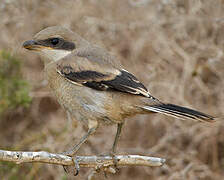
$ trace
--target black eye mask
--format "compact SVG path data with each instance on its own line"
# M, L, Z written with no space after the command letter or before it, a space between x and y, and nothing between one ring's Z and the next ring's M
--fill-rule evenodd
M75 44L73 42L67 41L61 38L47 38L49 39L41 40L37 41L37 44L40 45L47 47L52 47L50 48L65 50L69 50L71 51L75 49Z

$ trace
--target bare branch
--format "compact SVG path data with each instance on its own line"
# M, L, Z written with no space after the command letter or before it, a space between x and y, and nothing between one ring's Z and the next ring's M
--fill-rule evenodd
M71 157L61 154L55 154L43 151L35 152L10 151L0 150L0 161L9 161L17 163L17 164L29 162L39 162L52 164L65 165L74 165L73 160ZM117 166L161 166L165 163L165 159L153 157L144 156L136 155L115 155L114 159L117 161ZM109 168L109 167L114 165L113 157L109 156L77 156L75 157L80 166L80 167L97 168Z

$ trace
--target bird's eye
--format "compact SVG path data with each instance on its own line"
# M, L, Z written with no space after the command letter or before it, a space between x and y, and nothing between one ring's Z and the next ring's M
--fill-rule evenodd
M59 38L52 38L50 41L52 45L57 45L59 42Z

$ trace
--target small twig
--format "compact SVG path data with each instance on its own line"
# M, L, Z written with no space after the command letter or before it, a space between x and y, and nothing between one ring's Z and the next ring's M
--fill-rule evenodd
M189 179L187 177L187 173L190 171L193 166L193 163L189 163L181 172L182 178L185 179Z
M9 161L17 163L17 164L31 162L39 162L51 164L65 165L69 166L70 165L74 165L72 158L68 156L61 154L55 154L43 151L35 152L10 151L0 150L0 161ZM136 155L115 155L114 157L117 161L117 166L161 166L165 163L165 159L153 157L144 156ZM111 156L77 156L74 158L76 158L80 166L81 167L94 168L98 169L100 168L107 169L114 165L114 162Z

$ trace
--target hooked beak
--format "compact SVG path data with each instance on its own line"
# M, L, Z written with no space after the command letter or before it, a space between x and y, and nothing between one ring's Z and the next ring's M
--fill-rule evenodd
M49 50L49 47L44 46L37 42L38 41L32 40L27 40L29 41L25 41L23 44L23 46L25 49L39 51L43 49L48 48Z
M39 45L38 44L35 40L27 40L29 41L25 41L23 44L23 46L25 49L32 50L38 50L39 49Z

